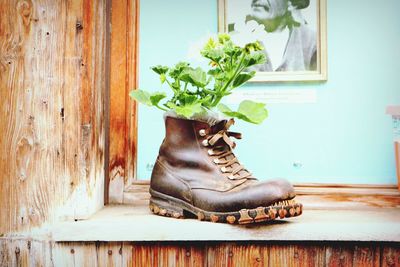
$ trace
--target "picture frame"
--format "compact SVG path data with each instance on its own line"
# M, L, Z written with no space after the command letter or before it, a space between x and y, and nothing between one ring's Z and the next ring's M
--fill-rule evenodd
M273 1L257 0L218 0L218 31L228 33L232 35L239 35L235 38L243 38L238 36L242 35L246 43L254 40L247 40L248 34L242 34L241 30L251 32L257 32L257 36L262 38L261 42L265 49L264 51L267 58L267 63L259 67L254 78L249 81L254 82L287 82L306 81L322 82L327 80L327 28L326 0L277 0ZM273 16L278 17L279 11L279 5L283 11L286 2L288 7L285 12L285 18L284 22L275 30L277 23L270 27ZM276 1L278 7L267 6ZM248 29L249 24L257 27ZM300 3L305 3L302 7ZM292 2L298 5L294 6Z

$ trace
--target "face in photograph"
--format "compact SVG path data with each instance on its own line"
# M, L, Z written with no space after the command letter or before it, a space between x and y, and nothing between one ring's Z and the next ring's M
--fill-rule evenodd
M259 21L268 20L273 20L284 15L286 12L288 8L288 1L286 0L252 0L251 5L251 11L250 16Z

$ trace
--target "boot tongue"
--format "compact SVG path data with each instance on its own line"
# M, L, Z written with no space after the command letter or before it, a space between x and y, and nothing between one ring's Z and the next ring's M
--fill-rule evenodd
M227 120L222 120L220 121L215 124L211 126L211 131L212 133L216 133L224 129L225 126L227 122Z
M225 120L221 120L214 124L215 125L210 126L211 132L212 134L216 134L221 131L224 130L226 130L225 125L227 124L228 120L224 119ZM228 147L228 146L223 139L221 139L216 142L218 143L215 143L215 146Z

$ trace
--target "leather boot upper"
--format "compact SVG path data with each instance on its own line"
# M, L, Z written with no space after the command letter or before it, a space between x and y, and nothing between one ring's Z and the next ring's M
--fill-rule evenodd
M154 167L151 179L151 189L156 191L187 202L196 207L208 211L225 212L267 206L275 201L290 199L295 196L292 185L283 179L260 182L247 170L239 162L233 152L235 145L231 138L241 138L240 134L228 130L234 120L222 120L212 126L205 122L171 117L166 117L165 121L166 131L166 136L160 148L158 157Z

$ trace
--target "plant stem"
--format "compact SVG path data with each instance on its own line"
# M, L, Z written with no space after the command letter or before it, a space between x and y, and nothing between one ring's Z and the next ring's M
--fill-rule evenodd
M215 95L217 93L215 91L209 90L205 88L203 88L203 91L209 94Z
M169 110L162 107L157 104L157 105L154 106L158 108L159 108L159 109L164 111L168 111Z
M223 67L221 66L219 62L217 62L217 64L223 72L225 71Z
M173 91L175 95L177 91L176 91L172 85L168 80L167 78L166 81Z
M230 78L228 81L221 90L220 90L222 94L221 95L216 97L216 98L213 102L211 106L214 107L217 105L223 96L226 89L227 89L231 82L232 82L239 72L243 63L245 57L245 53L243 53L240 61L239 64L236 69L234 73Z

